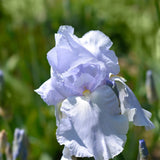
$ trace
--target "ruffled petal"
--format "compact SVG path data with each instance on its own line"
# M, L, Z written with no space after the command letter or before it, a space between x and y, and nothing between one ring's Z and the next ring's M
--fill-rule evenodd
M58 32L60 34L65 34L63 33L72 34L74 33L74 28L71 26L65 25L63 25L59 27Z
M56 42L56 46L47 53L47 58L51 67L54 72L52 72L51 77L54 77L53 88L59 92L64 98L71 96L81 95L85 88L89 89L90 91L94 91L97 87L103 84L106 78L109 78L110 73L117 74L119 70L118 60L113 51L108 50L111 43L108 37L103 34L102 32L98 31L95 34L94 30L91 34L97 35L98 40L102 38L101 42L96 41L93 43L98 45L96 47L103 51L97 57L86 48L81 43L80 39L74 35L74 29L69 26L61 26L58 32L55 36ZM108 47L103 47L107 45Z
M59 102L64 99L63 95L59 93L56 89L55 87L54 89L53 82L52 78L49 79L45 82L37 89L34 91L39 94L44 101L49 105L55 105Z
M102 53L99 57L99 60L104 62L107 69L107 73L110 74L110 73L114 75L118 74L120 71L120 69L117 56L115 55L114 51L110 50L106 51L105 51L103 55Z
M47 57L50 64L53 68L57 70L61 73L69 69L75 68L77 66L81 64L85 64L90 61L93 60L93 61L97 61L97 60L102 62L106 65L107 73L118 74L119 70L118 59L113 51L107 50L111 47L112 43L108 37L106 35L99 31L91 31L87 33L81 38L79 38L72 33L74 33L74 29L72 27L68 26L61 26L58 32L55 36L56 42L56 46L52 50L48 52Z
M109 37L105 35L105 34L100 31L96 30L97 31L90 31L85 34L80 40L81 42L85 47L86 48L97 57L98 57L98 55L101 49L102 50L107 50L111 47L113 43L112 42L109 38Z
M83 64L79 66L75 69L70 72L68 72L62 75L65 77L65 85L66 85L74 90L75 90L80 94L78 95L82 95L82 94L85 89L87 89L91 91L96 90L94 89L101 85L102 85L106 75L105 71L104 66L105 65L91 62L89 63L83 66Z
M62 29L64 30L57 33L59 34L55 35L59 37L58 40L58 45L52 49L47 53L47 58L51 67L55 70L60 73L68 72L68 71L73 69L82 64L86 64L89 62L99 63L99 60L98 60L84 47L80 44L78 37L75 36L70 33L70 28L68 32L68 30ZM61 28L65 28L65 25L64 27Z
M137 126L145 126L146 129L153 129L154 127L153 123L148 119L151 117L151 113L147 111L146 110L141 108L141 106L138 101L131 89L124 83L123 79L122 79L118 77L114 77L111 79L114 79L117 85L118 90L119 92L119 96L121 107L122 114L125 114L128 118L129 121L133 121L133 123Z
M51 77L55 78L55 81L54 79L56 89L61 93L63 93L62 95L65 97L73 96L77 95L81 95L85 88L90 89L88 90L92 91L97 87L102 84L106 76L106 70L105 66L102 62L94 60L92 60L83 65L83 62L78 66L72 69L69 69L68 71L61 74L60 74L56 72L52 68L54 67L51 67ZM52 58L51 60L53 60Z
M64 116L60 121L57 131L57 138L59 143L65 145L69 149L70 153L76 157L93 157L97 160L107 160L119 154L123 150L123 146L126 140L126 134L128 130L128 121L126 117L120 114L120 110L119 105L118 98L109 86L103 85L105 86L98 87L94 92L87 96L75 97L70 97L66 99L62 102L61 111Z
M59 33L55 34L55 38L56 46L58 46L62 45L66 43L66 39L63 39L63 34L67 34L65 33L70 34L72 34L72 36L74 32L74 28L72 26L64 25L62 26L60 26L58 30L58 32Z
M52 79L52 85L55 90L60 94L63 96L61 97L63 98L59 99L58 103L60 102L66 98L74 95L79 95L80 93L71 86L67 86L65 82L65 79L62 77L63 76L53 71L51 79ZM55 95L57 94L53 95L55 97L58 95Z
M77 55L71 50L70 49L68 46L63 46L59 47L55 47L50 50L47 54L47 58L50 65L53 69L54 70L55 70L60 73L64 73L65 72L71 67L72 63L78 60L78 55Z
M81 38L80 39L81 44L95 56L98 60L103 61L107 68L108 75L110 73L111 73L115 75L119 73L120 70L118 62L118 59L115 54L114 51L108 49L112 46L113 43L109 38L109 37L102 33L103 32L97 31L91 31L87 33Z

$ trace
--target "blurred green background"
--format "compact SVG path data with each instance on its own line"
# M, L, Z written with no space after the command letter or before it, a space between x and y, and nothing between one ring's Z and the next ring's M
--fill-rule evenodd
M135 160L138 153L138 139L145 139L152 158L156 160L160 159L159 126L159 110L160 104L158 100L154 104L149 104L146 95L145 84L146 70L152 69L158 95L160 95L160 8L160 4L159 0L79 0L0 0L0 68L4 74L4 83L2 92L0 94L0 130L5 129L8 135L8 141L12 143L14 128L23 128L27 132L29 143L29 160L56 160L60 159L63 147L58 144L55 136L56 126L53 106L47 106L33 90L37 88L50 77L50 68L46 58L47 53L54 45L54 33L56 33L60 25L66 24L74 27L76 35L80 37L90 30L100 30L110 37L113 42L112 48L118 57L121 69L120 75L127 79L127 83L136 95L142 106L153 113L152 119L157 127L152 131L145 131L144 128L130 126L127 143L123 154L126 159ZM156 110L156 115L154 114Z

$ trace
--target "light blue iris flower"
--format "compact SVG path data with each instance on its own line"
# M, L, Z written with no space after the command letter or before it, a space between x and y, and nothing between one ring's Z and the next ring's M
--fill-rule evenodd
M128 125L129 121L133 121L134 124L138 126L144 126L148 129L155 127L149 119L151 115L149 112L141 108L140 104L131 90L125 83L123 79L115 76L119 73L118 59L115 54L110 48L112 44L111 40L106 35L99 31L91 31L86 33L81 39L74 35L74 29L70 26L61 26L55 36L56 43L55 47L48 52L47 56L51 69L51 78L45 82L36 91L47 104L55 106L57 124L58 128L56 133L58 142L65 146L63 152L62 160L71 160L71 156L80 157L93 157L97 160L107 160L116 156L122 151L126 140L126 136L128 129Z

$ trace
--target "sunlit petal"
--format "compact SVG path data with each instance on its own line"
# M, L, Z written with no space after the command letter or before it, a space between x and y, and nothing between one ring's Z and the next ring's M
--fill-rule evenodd
M43 83L39 88L34 91L39 94L44 101L49 105L55 105L60 101L65 98L54 88L52 83L54 82L51 80L51 77L50 79Z
M120 114L119 102L117 97L110 87L106 86L102 86L97 88L94 92L87 96L75 97L70 97L62 102L61 110L65 117L61 119L57 132L57 138L59 143L65 145L70 151L71 155L75 155L77 157L90 157L94 156L96 160L108 159L112 158L121 152L126 139L126 134L128 130L128 121L126 117Z
M121 110L123 115L124 114L128 117L129 121L133 121L133 123L137 126L144 126L147 128L145 129L150 129L154 128L154 126L152 122L148 119L151 117L151 113L147 111L146 110L141 108L141 106L138 101L131 89L127 86L121 78L115 77L115 78L113 77L117 85L117 87L119 91L119 97L121 105Z
M78 38L74 33L74 28L70 26L60 26L58 32L55 36L56 46L48 52L47 57L49 63L51 67L51 79L45 83L40 88L36 90L37 92L47 104L51 105L59 103L66 98L72 96L81 96L85 88L89 89L92 92L99 86L103 85L106 78L109 78L110 73L117 74L119 71L118 59L113 51L109 50L112 44L111 40L105 35L99 31L92 31L85 34L82 38ZM92 52L91 48L94 50ZM50 98L53 96L55 98Z
M103 33L99 31L91 31L87 33L80 39L80 40L84 47L88 50L99 60L104 62L107 68L107 72L110 73L114 74L114 75L118 74L120 70L119 67L118 63L118 59L115 54L114 51L110 50L109 50L113 43L112 42L109 38L108 36L107 36Z
M106 35L100 31L96 30L98 31L90 31L85 34L80 40L83 45L92 53L96 55L97 54L101 51L99 50L108 50L112 45L113 44L111 40Z

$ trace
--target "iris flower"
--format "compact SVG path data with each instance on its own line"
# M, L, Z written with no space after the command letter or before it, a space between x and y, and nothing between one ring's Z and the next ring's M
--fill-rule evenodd
M97 160L107 160L114 157L122 152L126 140L126 136L128 129L128 124L131 120L136 126L145 126L147 130L155 127L149 119L151 117L151 113L141 108L140 104L131 90L125 83L124 79L116 76L120 70L118 62L118 59L115 54L110 48L112 44L111 40L106 35L99 31L90 31L81 38L78 38L74 33L74 29L70 26L60 26L57 34L55 34L55 40L56 42L55 47L48 52L47 57L49 63L51 67L51 77L45 82L36 91L47 104L55 106L56 122L58 128L56 134L58 142L62 145L64 145L62 160L72 160L71 156L80 157L93 157Z

